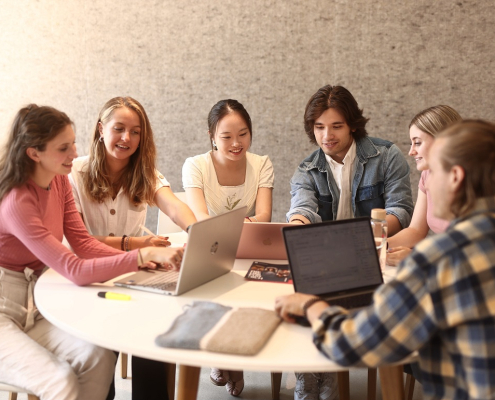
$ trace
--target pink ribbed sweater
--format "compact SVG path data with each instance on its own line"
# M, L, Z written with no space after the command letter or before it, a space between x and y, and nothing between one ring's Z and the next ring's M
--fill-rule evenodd
M52 268L78 285L105 281L125 273L137 270L137 251L125 253L107 246L90 236L87 231L75 206L70 184L66 176L57 176L52 180L50 190L42 189L31 180L21 187L12 189L0 203L0 266L15 271L21 272L27 267L35 270L38 276L46 265ZM73 253L61 243L64 234L75 252Z

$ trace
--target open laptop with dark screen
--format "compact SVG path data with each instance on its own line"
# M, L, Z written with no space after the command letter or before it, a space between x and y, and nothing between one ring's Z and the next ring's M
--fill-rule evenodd
M371 304L373 292L383 283L383 279L369 218L363 217L315 224L299 225L282 228L295 291L297 292L316 295L326 300L332 305L340 305L349 309L361 307Z

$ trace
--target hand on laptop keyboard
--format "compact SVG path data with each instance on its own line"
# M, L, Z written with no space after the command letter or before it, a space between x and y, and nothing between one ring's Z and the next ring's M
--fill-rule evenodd
M153 269L153 265L155 266L161 263L168 266L172 267L174 269L179 270L184 252L182 248L160 247L146 247L138 250L138 266L143 266L148 268ZM151 265L148 263L153 263Z

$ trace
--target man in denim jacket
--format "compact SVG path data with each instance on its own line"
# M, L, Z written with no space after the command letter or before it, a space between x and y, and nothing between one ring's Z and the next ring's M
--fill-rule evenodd
M363 115L351 93L343 87L327 85L317 91L308 102L304 116L305 130L311 142L318 145L319 149L306 158L298 167L291 180L291 208L287 215L287 221L304 224L363 216L370 216L372 208L384 208L387 213L388 232L391 236L409 225L413 208L409 176L409 167L399 148L387 140L368 137L365 126L368 121ZM336 373L318 373L296 373L297 380L294 396L295 400L334 400L338 398Z
M392 143L383 139L368 137L365 126L368 121L363 115L351 93L343 87L327 85L317 91L308 102L304 117L306 133L312 143L319 145L319 149L306 158L298 167L291 180L291 207L287 215L287 221L303 224L363 216L370 216L372 208L382 208L386 209L389 235L393 235L409 225L413 209L408 164L398 147Z

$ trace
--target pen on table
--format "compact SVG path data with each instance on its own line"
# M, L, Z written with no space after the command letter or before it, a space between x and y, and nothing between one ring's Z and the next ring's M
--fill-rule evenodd
M131 299L131 296L126 294L117 293L109 292L98 292L98 297L115 300L127 301Z

